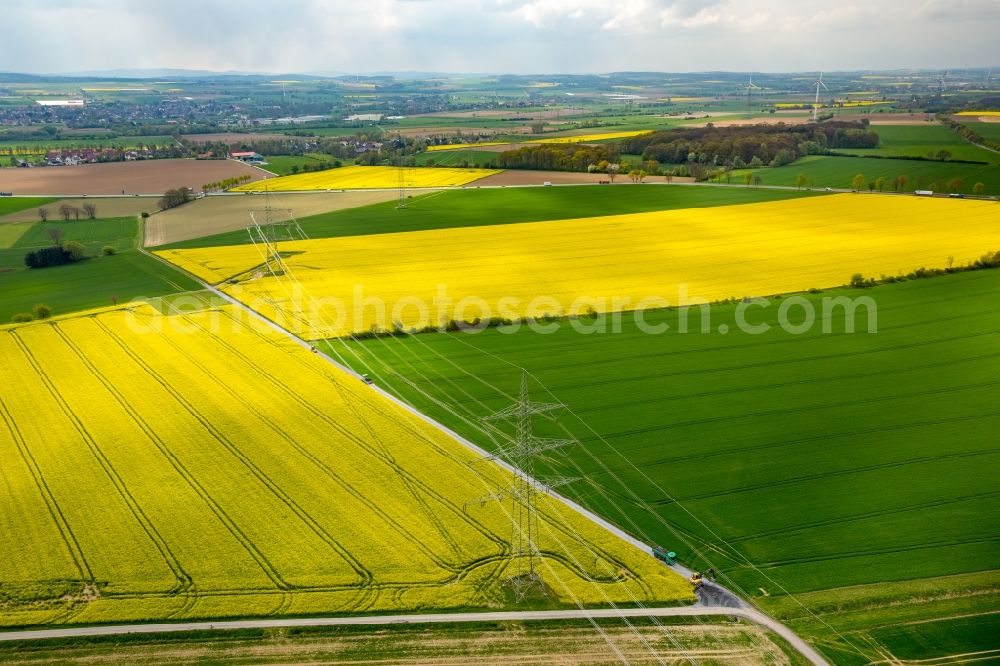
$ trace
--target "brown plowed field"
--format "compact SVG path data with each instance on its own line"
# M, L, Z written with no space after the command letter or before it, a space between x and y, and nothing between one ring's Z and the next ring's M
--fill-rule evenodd
M267 196L249 195L210 196L152 216L146 221L145 246L156 246L245 228L250 224L249 209L260 209L270 203L276 219L286 219L285 209L289 209L297 219L326 212L362 206L383 201L395 200L398 195L395 190L380 191L353 191L334 193L292 193L272 194Z
M249 174L252 180L259 180L265 175L263 171L234 160L212 160L173 159L79 165L75 166L23 168L0 168L0 191L8 191L20 195L77 196L86 194L107 195L161 194L168 189L186 186L200 191L202 184Z

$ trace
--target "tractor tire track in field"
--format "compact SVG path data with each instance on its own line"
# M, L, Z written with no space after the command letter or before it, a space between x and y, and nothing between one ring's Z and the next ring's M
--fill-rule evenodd
M572 542L591 552L597 554L607 562L615 565L621 570L627 570L632 573L625 563L598 546L589 542L574 529L563 522L561 518L543 510L539 510L538 515L545 518L548 529L556 529ZM607 582L614 582L620 579L598 579L560 554L550 553L553 559L559 560L568 569L584 579ZM409 432L415 438L423 440L429 447L439 450L436 444L426 439L422 433L412 430L405 424L387 415L383 415L389 418L401 428ZM646 593L652 598L652 590L645 581L633 575L633 580L637 581ZM363 398L357 399L371 409L376 410L375 406ZM336 382L335 377L330 379ZM447 455L443 450L442 454Z
M361 585L369 585L374 579L372 573L359 562L307 512L258 467L173 386L160 375L137 354L116 334L96 317L95 321L105 334L151 378L163 387L185 411L202 424L206 431L250 471L270 492L290 509L300 520L335 552L343 558L359 577Z
M385 456L390 462L389 469L395 473L418 508L422 511L424 516L437 532L438 536L446 543L457 559L462 557L461 547L457 540L421 493L420 489L405 475L401 473L398 463L388 447L383 442L369 422L357 408L352 398L339 382L334 383L343 401L348 407L356 419L363 424L369 435L370 440L380 448Z
M718 347L711 346L673 351L660 350L641 354L630 354L637 337L648 337L647 333L632 333L622 332L618 338L601 339L601 346L604 359L611 364L626 360L668 358L719 352ZM820 339L845 338L848 333L803 335L792 338L762 339L729 346L727 350L737 352L763 349L780 346L784 347L811 343ZM946 323L964 319L979 317L1000 312L1000 308L980 309L962 314L894 325L880 325L879 332L904 331L923 326ZM997 332L990 330L954 338L922 339L918 342L898 346L861 350L850 354L857 355L874 353L883 349L918 347L942 341L958 340ZM561 341L556 340L551 344L533 345L530 351L546 359L559 358L554 352L562 350L564 346ZM459 351L450 355L453 360L476 359L480 354ZM577 364L552 364L543 366L545 370L574 369ZM818 359L826 357L805 356L783 362L795 362ZM626 354L609 354L616 348L621 348ZM886 310L891 311L895 308L880 308L879 312L884 315ZM741 369L747 366L734 366L734 369ZM709 371L728 368L708 368ZM677 333L679 336L692 334ZM465 335L462 333L455 333L451 335Z
M688 454L679 456L663 457L643 463L648 467L664 466L682 462L715 458L724 458L737 454L750 454L766 450L846 438L853 438L889 432L924 428L930 426L964 423L1000 417L1000 411L981 414L911 421L893 425L877 426L828 434L820 434L812 436L753 445ZM631 451L641 451L647 448L661 448L660 444L650 446L636 447ZM601 475L604 473L599 471L594 475Z
M849 551L839 550L834 554L811 556L768 561L756 565L758 569L774 568L793 565L855 558L898 553L905 553L931 549L939 549L944 547L980 544L1000 544L1000 536L983 538L973 537L962 539L955 539L924 542L865 550Z
M693 369L667 373L661 372L631 376L625 380L705 374L726 371L737 371L775 365L785 365L824 360L838 360L842 358L876 354L886 351L895 351L920 348L941 343L958 342L997 334L995 326L985 325L990 329L954 336L929 338L925 336L916 341L841 352L797 356L793 358L769 360L754 363L705 367L702 363ZM623 340L612 339L605 344L602 338L602 362L609 365L642 360L669 360L673 358L688 358L695 355L719 353L719 346L708 346L672 351L660 349L646 353L610 355L605 347L621 345L627 352L634 347L634 336L625 335ZM789 348L793 345L814 343L820 340L843 338L848 334L825 334L772 340L763 340L727 346L722 351L737 353L776 347ZM903 331L920 326L950 322L954 320L1000 313L1000 308L922 322L879 327L879 333L895 330ZM558 345L532 345L531 353L545 359L557 358ZM547 363L536 365L536 371L553 372L559 370L570 370L579 366L575 363ZM599 386L621 380L614 379L567 385L552 385L552 390L583 387ZM473 360L480 359L481 349L469 344L480 353L460 352L450 355L455 360L465 359Z
M571 385L555 385L549 390L579 390L653 379L665 379L673 377L697 376L722 372L741 372L749 370L791 365L816 361L837 361L847 358L878 354L885 352L920 348L943 343L963 342L973 339L1000 335L995 329L962 335L930 339L922 339L918 341L836 353L818 354L797 357L709 367L699 367L672 372L654 371L640 374L575 383ZM637 361L645 359L652 361L667 359L672 356L686 356L687 354L718 353L719 349L714 346L678 352L658 352L630 355L622 359L604 359L604 363L611 364L618 360ZM762 345L787 344L786 340L755 344L739 345L727 349L727 351L738 352L750 347ZM571 369L579 366L572 365L547 365L535 372L552 372ZM416 385L427 382L416 381ZM587 413L597 410L583 410Z
M726 538L729 543L737 543L780 535L785 535L790 533L873 518L905 513L972 501L994 498L1000 496L1000 491L990 491L961 497L957 497L919 503L898 507L852 514L824 520L801 523L785 528L780 528Z
M188 470L155 431L142 417L116 387L103 376L79 350L74 347L74 351L81 359L92 373L115 398L126 412L177 472L204 502L235 539L243 546L269 579L274 583L277 589L291 589L290 585L282 579L281 575L243 532L235 522Z
M572 528L564 524L561 519L543 510L538 510L538 516L544 517L550 528L554 528L561 532L566 538L592 552L597 553L606 561L616 565L621 569L628 569L624 563L594 544L589 543ZM379 412L376 407L362 397L355 397L356 400L390 420L413 437L422 441L430 447L454 459L451 455L440 449L437 444L427 439L423 433L412 429L405 423L390 415ZM574 572L583 579L605 582L614 582L618 579L598 579L572 562L564 555L557 553L548 553L552 558L558 560L569 570ZM339 384L335 377L325 375L317 373L320 377L326 377L332 381Z
M428 547L415 535L355 488L327 464L296 442L295 438L281 428L272 419L262 419L265 425L323 474L369 509L396 532L403 536L437 565L443 569L456 573L463 570L459 567L454 567L444 560L432 549ZM245 407L252 414L255 409L254 405L231 387L221 380L208 369L170 339L165 338L169 345L190 364L198 369L204 376L217 385L221 392L228 394L232 399Z
M809 481L833 478L930 462L987 456L1000 455L1000 449L995 449L946 454L936 456L923 456L897 461L867 465L819 473L787 477L774 481L752 484L704 493L693 494L681 497L675 496L673 500L657 502L656 505L663 506L681 501L704 500L765 489L797 484Z
M156 548L175 579L174 593L180 593L186 590L192 583L191 577L187 574L165 540L139 504L123 479L101 449L97 442L77 415L65 400L16 331L12 331L10 335L35 371L53 399L81 437L85 444L104 471L139 525ZM56 325L51 326L64 341L69 342ZM75 353L77 348L70 345Z
M436 531L439 537L448 545L456 559L462 557L460 545L421 493L419 488L402 473L394 455L381 439L370 423L357 408L352 398L339 381L334 383L342 400L354 416L363 426L367 430L370 440L380 448L385 456L391 463L388 467L395 473L417 506Z
M334 381L335 387L343 402L368 433L371 442L379 448L386 459L390 462L389 469L395 473L412 499L421 510L443 541L447 543L456 558L462 558L461 548L456 539L423 496L415 484L399 471L399 466L389 447L384 443L370 423L357 408L351 395L345 389L340 382Z
M46 481L23 436L7 406L0 395L0 415L3 421L8 427L20 456L28 469L37 488L73 562L79 573L82 581L94 583L95 578L76 537Z
M832 376L813 377L766 384L759 384L691 393L686 393L646 399L642 400L641 405L657 405L696 398L720 397L760 391L830 383L848 380L859 380L902 375L906 373L941 368L954 368L961 364L1000 358L1000 351L944 361L923 364L909 365L903 370L891 369L854 373ZM636 400L616 402L604 402L600 408L579 408L576 413L591 413L635 406ZM633 375L619 382L614 382L616 387L627 382L640 381L644 379L656 379L668 375L655 375L643 377ZM592 387L588 383L566 387L561 390L574 390Z
M291 389L272 376L262 372L259 367L248 359L247 363L257 372L275 384L281 384L292 397L311 410L317 417L325 420L384 462L391 465L403 475L417 483L429 494L450 507L466 521L479 525L479 523L471 520L464 511L460 512L447 501L428 488L420 481L398 466L395 462L360 440L355 433L345 430L326 415L314 409ZM601 557L620 568L626 568L623 562L594 544L589 544L573 530L545 512L540 512L540 516L545 516L550 524L564 534L567 538L589 550L599 553ZM454 456L426 438L424 434L412 428L394 416L383 412L360 396L352 396L350 400L355 400L391 421L415 438L420 440L436 451L452 460L456 460ZM585 579L592 576L561 555L559 559L565 567ZM317 376L334 383L339 388L340 382L335 376L321 372L309 365L303 366ZM275 342L251 328L251 331L261 339L273 346ZM500 538L488 531L491 539L495 541ZM217 341L231 349L227 342ZM504 540L503 549L510 547ZM231 352L241 354L236 349Z
M729 414L721 416L701 418L654 426L649 428L627 430L604 434L604 440L651 432L661 431L700 425L723 423L729 421L743 421L749 418L767 417L794 414L800 414L814 411L871 404L918 397L935 397L947 393L959 393L964 391L989 388L1000 385L1000 380L923 390L871 397L857 400L850 400L783 409L764 410L743 414ZM581 438L581 442L595 440L597 436Z
M265 372L254 361L222 339L216 339L217 343L242 360L248 368L275 386L319 419L327 423L349 440L384 464L389 465L400 475L413 483L427 494L447 508L464 522L503 549L508 547L507 541L499 537L488 528L470 517L456 505L373 446L366 442L355 433L307 401L289 386L274 376ZM317 371L309 365L303 365L304 369L338 386L338 380L334 377ZM272 339L262 335L250 326L249 330L260 339L277 349L281 349ZM379 414L399 425L412 435L420 436L390 415L374 410ZM449 459L461 463L455 456L432 443L432 449Z

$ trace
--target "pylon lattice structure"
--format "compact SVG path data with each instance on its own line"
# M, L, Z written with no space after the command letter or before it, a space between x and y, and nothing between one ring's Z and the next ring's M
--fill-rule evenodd
M309 239L290 209L276 209L271 206L270 196L267 195L264 208L249 209L251 223L247 228L251 242L255 245L265 258L263 269L273 277L285 273L285 268L283 260L278 249L278 241L304 240Z
M409 206L407 204L405 178L405 171L400 161L397 165L397 182L398 186L397 209L405 209Z
M502 460L516 469L510 485L465 504L511 501L511 533L509 557L505 578L514 592L516 600L520 603L533 589L544 593L545 589L539 572L541 553L537 543L538 533L537 495L578 479L571 477L552 477L540 479L535 476L535 460L540 454L574 444L574 440L552 439L536 437L533 432L533 416L564 408L563 404L532 402L529 396L527 372L522 372L518 402L483 419L487 423L509 421L515 425L514 437L507 442L499 445L496 453L485 458L485 460Z

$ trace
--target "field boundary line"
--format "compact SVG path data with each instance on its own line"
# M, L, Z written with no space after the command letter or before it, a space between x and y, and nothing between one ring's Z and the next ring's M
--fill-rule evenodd
M829 663L792 631L766 614L745 606L735 609L694 605L687 607L673 607L677 609L693 611L690 615L707 615L716 614L741 615L760 625L770 629L784 638L812 663L821 666ZM651 547L573 501L540 484L544 492L586 518L647 555ZM419 418L483 457L490 456L488 452L459 434L379 387L372 385L372 390L386 399ZM207 284L207 289L308 350L313 350L312 345L225 293ZM319 349L313 352L349 375L361 381L361 375L340 363ZM668 610L667 609L617 609L609 615L590 615L594 617L621 617L616 613L635 610L639 612L633 616L647 616L654 611ZM495 459L496 463L515 475L524 476L523 472L500 459ZM674 569L683 576L688 577L693 573L681 565L674 565ZM487 622L491 613L475 614ZM403 622L415 622L418 620L399 620Z
M754 609L704 606L672 607L575 609L561 610L412 614L218 621L218 622L162 623L94 626L21 631L0 632L0 642L70 638L86 636L102 636L171 633L195 631L225 631L256 628L260 629L273 628L330 626L371 626L401 624L423 624L483 622L568 620L592 618L695 617L737 617L761 626L786 639L814 664L827 665L826 660L806 645L786 627L768 616Z
M793 645L798 652L816 666L827 666L828 662L815 650L789 628L762 612L746 605L745 601L741 599L742 608L722 609L697 605L684 608L692 615L703 615L718 614L741 615L760 625L770 629ZM141 252L187 275L213 294L243 311L275 331L293 341L304 349L314 353L358 381L363 380L359 374L248 306L197 277L140 247ZM641 551L643 555L650 557L651 547L601 517L539 483L547 494L610 533ZM373 391L392 403L448 435L459 443L483 457L490 455L487 451L398 398L379 387L372 385ZM609 617L624 617L620 613L638 610L638 617L660 609L647 609L615 609ZM515 475L524 476L522 471L497 458L496 463ZM673 569L682 576L689 577L693 572L680 565L673 565ZM474 614L481 619L490 614ZM5 634L0 634L1 641Z

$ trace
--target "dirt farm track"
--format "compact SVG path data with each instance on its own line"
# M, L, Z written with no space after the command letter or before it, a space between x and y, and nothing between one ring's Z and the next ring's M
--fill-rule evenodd
M262 171L237 161L223 160L172 159L92 164L73 166L22 168L0 168L0 191L21 195L104 195L161 194L168 189L186 186L200 192L202 184L248 174L256 181L265 175Z

